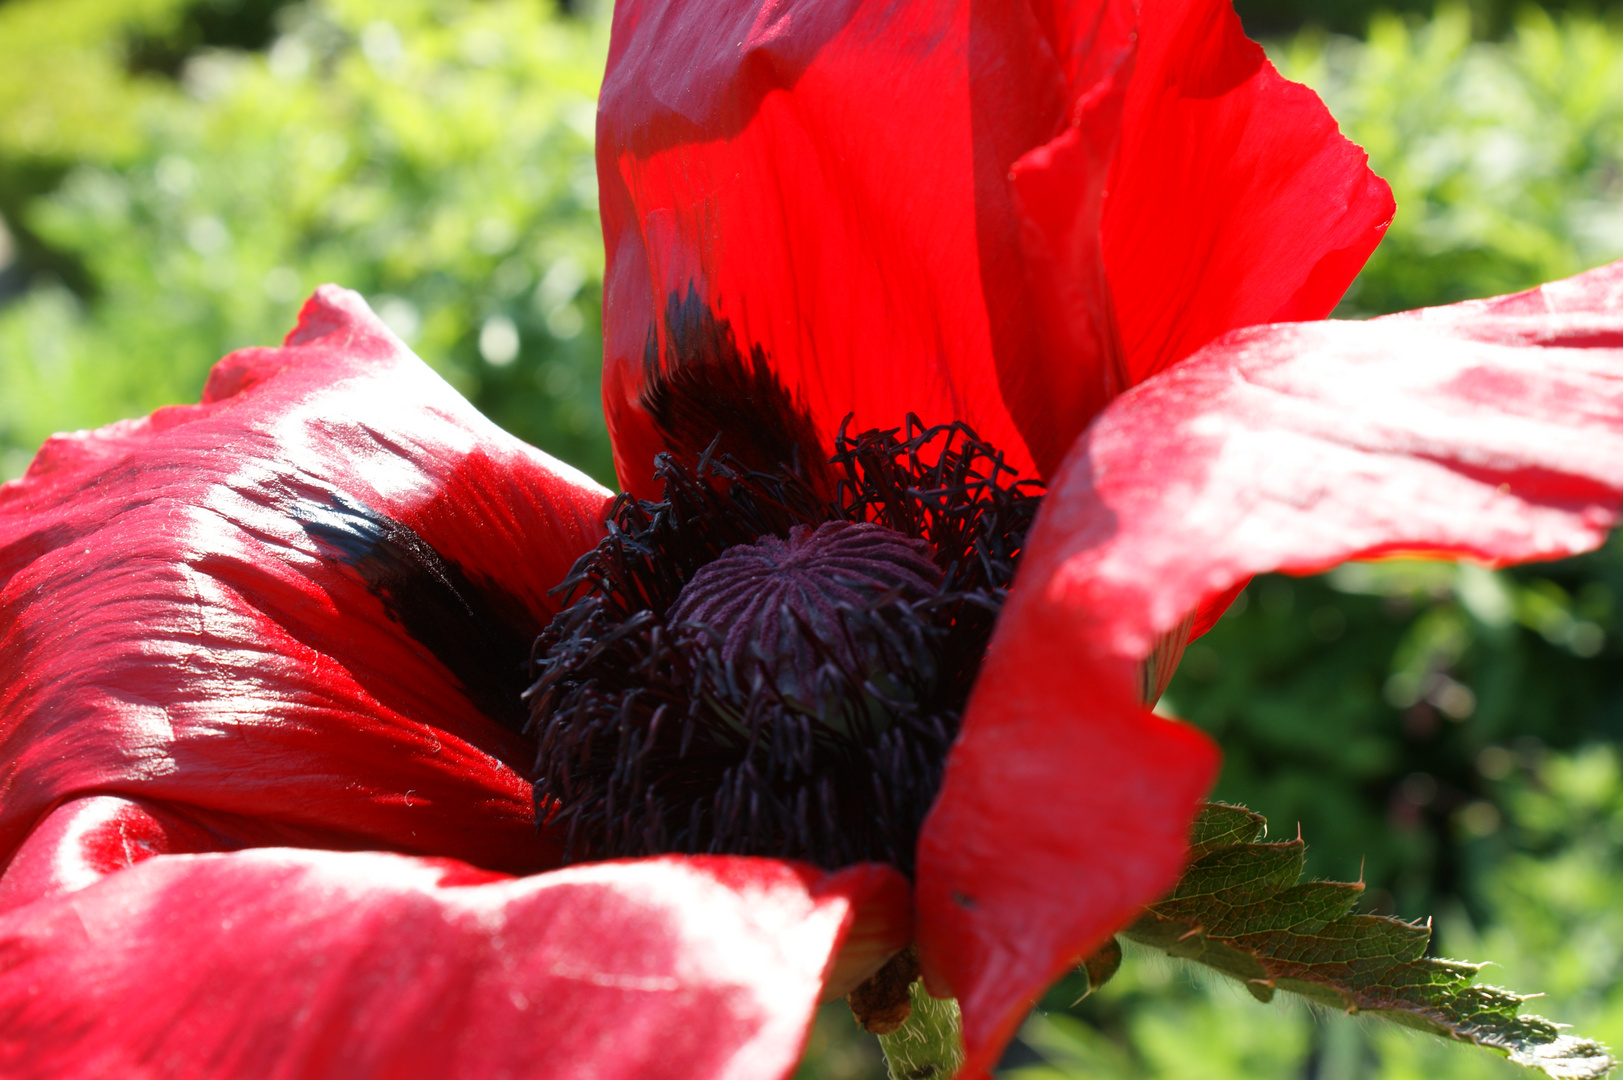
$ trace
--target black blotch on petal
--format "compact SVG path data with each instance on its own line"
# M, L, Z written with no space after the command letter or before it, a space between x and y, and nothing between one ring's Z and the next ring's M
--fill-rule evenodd
M816 490L826 493L830 480L827 467L828 454L808 409L777 379L761 346L752 346L747 357L738 344L729 321L717 318L691 285L685 298L673 291L668 298L664 318L667 336L662 357L656 331L650 327L644 358L645 380L639 403L652 418L669 448L680 458L692 463L720 436L719 453L729 455L746 470L769 472L788 467L806 478Z
M528 684L529 647L540 627L498 606L498 602L472 583L458 564L448 561L410 527L359 504L335 496L325 505L302 501L294 514L310 535L331 549L337 560L355 570L370 592L381 599L389 615L438 659L458 679L465 693L478 709L497 723L516 731L523 729L528 711L520 696Z

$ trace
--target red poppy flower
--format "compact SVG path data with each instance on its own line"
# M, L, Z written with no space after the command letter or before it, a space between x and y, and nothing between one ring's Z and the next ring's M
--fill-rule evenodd
M1278 322L1324 317L1382 232L1391 198L1309 92L1281 80L1217 1L1078 4L622 2L604 91L599 151L608 257L605 401L627 501L501 434L420 364L350 293L318 291L283 348L234 353L214 369L201 404L50 441L0 505L0 1071L9 1076L786 1076L816 1000L848 989L913 939L930 988L960 998L971 1073L987 1070L1036 992L1171 883L1217 758L1206 738L1140 704L1145 659L1210 618L1249 575L1411 550L1503 563L1593 548L1616 521L1623 492L1623 264L1525 294L1366 323ZM562 866L565 851L615 855L682 823L584 790L620 793L645 760L632 753L595 781L566 767L592 757L565 722L526 736L525 723L563 701L633 714L667 668L646 607L603 584L682 585L669 623L777 633L756 601L793 569L802 628L826 616L811 560L839 563L839 587L879 590L871 626L846 641L809 631L780 650L764 695L781 704L833 670L888 709L912 709L905 669L874 670L875 649L949 639L953 628L907 620L961 601L939 532L898 538L862 519L783 526L784 507L861 507L850 492L898 461L937 479L960 456L840 433L898 429L912 413L929 429L960 421L1048 492L1030 536L1011 526L1022 568L1005 602L996 575L976 586L1001 612L915 848L883 861L666 854ZM676 494L746 538L725 549L635 561L641 536L676 527ZM636 639L649 647L643 683L610 697L565 676ZM827 854L846 839L803 806L804 849ZM551 819L537 831L529 780L539 740ZM617 745L652 746L664 713L656 708ZM572 566L599 606L560 608ZM522 700L538 633L543 693ZM1019 495L1007 485L989 498L1022 522Z

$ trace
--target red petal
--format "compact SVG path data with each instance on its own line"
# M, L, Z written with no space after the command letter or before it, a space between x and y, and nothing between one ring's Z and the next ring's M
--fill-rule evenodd
M615 1077L773 1078L793 1071L830 964L860 907L907 908L907 884L889 867L858 866L834 875L763 859L673 858L591 865L515 880L455 862L388 855L265 849L231 854L155 858L75 893L0 915L0 1072L20 1080L94 1080L113 1076L362 1078Z
M921 946L927 975L962 998L972 1065L988 1065L1034 995L1073 958L1089 950L1174 879L1181 861L1183 829L1215 766L1215 755L1196 731L1146 714L1132 703L1137 665L1162 633L1246 577L1267 571L1314 572L1349 559L1406 551L1467 557L1492 565L1568 555L1597 546L1617 522L1623 499L1623 267L1622 263L1529 293L1376 321L1280 325L1234 333L1113 402L1080 439L1047 497L921 845L918 883Z
M90 886L104 876L160 854L226 851L255 846L343 847L342 840L315 830L291 828L273 821L258 821L110 796L94 796L71 800L55 808L37 825L11 857L0 879L0 913L49 896Z
M1606 348L1623 348L1619 312L1623 312L1623 261L1520 293L1401 313L1376 320L1382 323L1415 323L1435 331L1490 344Z
M1145 0L1140 11L1139 55L1122 122L1123 136L1104 211L1103 247L1131 382L1140 382L1231 329L1268 322L1327 316L1383 234L1395 208L1387 184L1368 170L1364 152L1340 136L1334 121L1312 90L1284 80L1243 32L1228 0Z
M1248 577L1203 602L1193 619L1189 636L1190 641L1200 637L1209 631L1225 613L1252 579Z
M1029 553L981 673L940 794L921 834L917 880L918 940L927 986L961 1001L968 1060L963 1076L980 1076L991 1067L1034 1000L1050 982L1173 884L1183 864L1189 821L1215 778L1218 756L1210 740L1197 729L1153 715L1138 704L1137 664L1103 657L1080 636L1076 612L1041 593Z
M858 429L897 425L912 410L931 423L964 418L1019 466L1051 473L1070 443L1108 398L1234 327L1327 314L1372 249L1393 213L1390 194L1309 90L1283 81L1244 34L1225 0L1159 0L1144 7L1135 70L1132 6L1124 0L1035 0L1030 6L739 0L707 5L647 0L619 5L600 115L599 166L607 253L605 406L625 487L651 497L653 455L667 447L697 453L716 430L743 444L762 414L794 413L828 440L849 412ZM754 345L783 390L768 395L748 379L696 378L678 406L657 403L674 369L748 365ZM721 321L727 363L695 359L693 322L677 302L689 299ZM723 415L711 415L715 398L736 399Z
M745 354L753 344L828 440L849 412L857 430L900 425L911 410L930 423L963 418L1028 471L1031 459L1002 402L993 353L1025 354L1032 346L1018 236L1005 178L1015 158L1055 136L1068 103L1063 74L1026 5L946 5L920 0L884 4L795 0L650 0L619 4L600 110L599 171L607 253L605 404L623 484L640 495L652 492L652 453L667 443L648 411L648 342L668 343L667 302L689 290L729 327Z
M1062 69L1069 101L1076 102L1112 74L1131 50L1137 23L1136 5L1122 0L1028 0L1028 5L1046 43Z
M1011 169L1009 176L1027 268L1028 299L1039 347L999 356L1003 392L1041 474L1050 476L1085 423L1129 384L1101 247L1101 219L1106 183L1121 135L1122 112L1134 68L1133 21L1129 3L1107 3L1084 27L1093 32L1078 36L1076 26L1061 41L1087 40L1090 48L1069 58L1072 66L1086 65L1071 78L1088 78L1070 112L1070 124L1057 138L1025 154Z
M507 762L529 763L521 739L476 708L490 689L478 675L487 632L521 651L553 607L545 592L597 537L606 491L498 430L413 357L351 293L328 287L309 302L287 347L239 352L218 364L200 405L163 409L146 419L51 440L24 479L0 488L0 823L0 855L8 855L51 805L82 792L115 792L236 815L365 845L447 855L513 869L547 863L553 855L534 835L528 784ZM446 607L447 586L398 559L404 544L454 578L481 618Z

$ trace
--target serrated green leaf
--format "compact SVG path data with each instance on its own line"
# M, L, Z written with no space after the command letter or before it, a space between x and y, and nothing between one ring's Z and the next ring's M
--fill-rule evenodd
M1191 829L1190 860L1197 860L1211 851L1241 843L1259 842L1266 837L1267 823L1261 815L1241 806L1213 803L1205 806Z
M1354 912L1362 883L1299 882L1306 848L1301 839L1265 844L1266 821L1242 807L1213 804L1205 807L1192 828L1191 863L1175 888L1122 934L1128 939L1210 967L1242 982L1262 1002L1282 989L1343 1011L1372 1013L1420 1030L1485 1047L1558 1080L1597 1080L1615 1066L1609 1050L1595 1041L1561 1033L1561 1026L1538 1016L1518 1014L1526 998L1504 989L1472 983L1480 964L1427 957L1431 925Z

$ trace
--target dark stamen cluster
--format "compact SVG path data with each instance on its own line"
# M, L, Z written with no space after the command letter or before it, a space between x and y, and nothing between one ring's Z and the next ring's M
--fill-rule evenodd
M926 429L912 416L906 428L837 438L832 501L794 469L765 474L707 454L692 468L667 455L657 462L665 497L657 503L622 495L612 508L608 535L559 587L572 601L537 640L529 729L538 741L535 789L539 815L565 831L571 859L671 853L755 854L802 859L831 868L870 859L911 871L917 832L938 790L944 762L1040 499L1035 483L1016 480L1000 454L959 423Z

